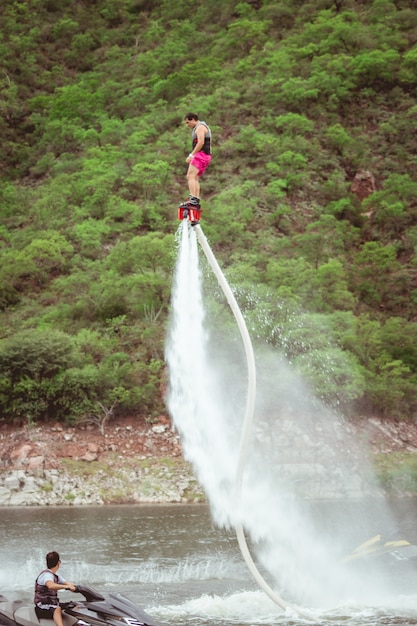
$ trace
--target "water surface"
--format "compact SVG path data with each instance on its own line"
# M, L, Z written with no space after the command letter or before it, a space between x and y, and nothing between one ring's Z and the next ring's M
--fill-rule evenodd
M105 592L120 591L138 603L163 624L207 626L228 623L234 626L256 624L300 626L308 622L290 612L286 613L272 602L254 582L240 554L234 532L214 527L208 508L202 505L130 506L47 508L2 508L0 514L0 592L10 598L22 597L30 601L35 577L43 567L45 553L54 549L60 552L62 560L60 573L73 582L82 582ZM353 595L346 605L327 608L307 607L315 624L342 624L346 626L378 626L394 624L410 625L417 624L417 590L395 596L387 603L366 606L359 604ZM330 542L333 530L343 524L349 509L349 520L356 517L357 523L345 529L351 536L352 547L375 531L385 532L383 521L378 518L379 504L315 502L306 504L317 523ZM417 541L412 526L417 513L417 501L403 500L393 503L399 525L408 523L410 539ZM63 592L60 598L64 600L73 594ZM361 515L365 505L369 515Z

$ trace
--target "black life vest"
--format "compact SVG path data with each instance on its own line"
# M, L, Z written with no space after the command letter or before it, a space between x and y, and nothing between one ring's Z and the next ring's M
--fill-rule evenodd
M203 121L198 121L198 122L192 131L192 151L198 142L196 130L199 125L203 125L207 128L205 135L203 147L201 148L201 152L210 155L211 153L211 131L207 124Z
M35 605L43 604L47 604L55 606L59 606L59 603L57 590L53 590L49 589L46 585L41 585L37 582L40 575L46 572L49 572L53 574L55 583L58 583L58 575L53 573L48 569L41 572L35 582L35 590L34 601Z

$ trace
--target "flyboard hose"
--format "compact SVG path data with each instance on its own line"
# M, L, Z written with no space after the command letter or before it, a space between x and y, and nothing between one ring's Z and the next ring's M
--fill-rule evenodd
M245 458L249 443L254 414L256 393L256 369L252 343L242 314L232 291L218 263L199 224L194 227L200 244L237 321L245 349L248 371L248 389L244 422L242 431L236 476L236 510L239 511ZM290 609L306 619L313 619L306 613L299 607L288 603L279 596L266 582L257 568L253 560L248 547L242 524L237 521L235 528L238 544L243 557L251 573L258 584L273 602L285 610Z

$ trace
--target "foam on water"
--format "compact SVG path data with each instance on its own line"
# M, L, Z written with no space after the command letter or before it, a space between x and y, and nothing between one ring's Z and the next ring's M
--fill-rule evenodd
M197 581L220 580L241 580L246 582L248 578L246 568L242 562L234 558L227 558L220 555L215 555L211 557L191 556L185 559L176 559L166 560L159 558L154 561L150 560L126 563L113 562L110 569L107 564L100 565L74 560L66 564L65 573L67 580L86 581L94 580L95 586L107 585L122 586L131 583L142 585L178 584ZM39 572L39 564L43 559L29 558L22 568L0 569L0 589L15 590L19 592L22 588L33 589L33 582Z
M204 619L216 620L221 619L227 621L246 623L271 623L284 614L275 604L260 591L246 591L228 595L223 597L219 595L206 595L191 600L178 606L172 605L163 609L163 616L166 621L170 621L170 618L178 615L191 617L199 614ZM256 617L254 621L254 614Z
M411 605L417 599L415 595L406 599L402 598L403 605L388 609L381 607L377 608L352 604L348 606L335 607L331 610L325 610L314 607L308 609L312 619L308 622L290 610L283 610L278 607L261 591L243 591L227 595L204 595L179 605L152 608L153 614L158 614L159 619L167 622L184 623L198 615L200 620L211 624L219 621L237 624L268 624L300 626L309 623L342 625L347 626L367 626L403 624L414 624L416 619L415 610Z

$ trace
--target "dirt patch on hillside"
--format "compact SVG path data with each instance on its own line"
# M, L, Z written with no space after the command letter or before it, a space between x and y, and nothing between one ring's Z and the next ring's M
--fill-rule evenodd
M411 420L403 421L391 420L374 417L357 423L356 427L365 436L372 451L375 453L389 454L395 452L400 452L417 453L417 422Z
M0 423L0 469L4 471L21 468L27 470L61 468L63 459L81 460L90 463L98 460L111 462L112 466L122 466L139 459L165 457L182 457L182 448L179 436L166 416L160 416L156 422L151 424L137 417L126 418L113 421L108 424L103 436L96 425L68 426L57 423L18 427ZM372 453L388 454L398 452L417 453L417 423L413 421L399 421L373 418L356 422L353 426L360 440L366 440Z
M87 462L93 462L97 460L111 460L112 465L124 465L128 460L141 459L148 457L177 457L183 455L179 435L173 430L170 420L162 415L156 422L151 424L135 417L116 420L107 424L103 436L96 425L66 426L59 423L43 424L30 427L12 427L6 424L0 425L0 467L3 471L13 468L31 469L42 468L46 469L59 468L63 459L81 460Z

